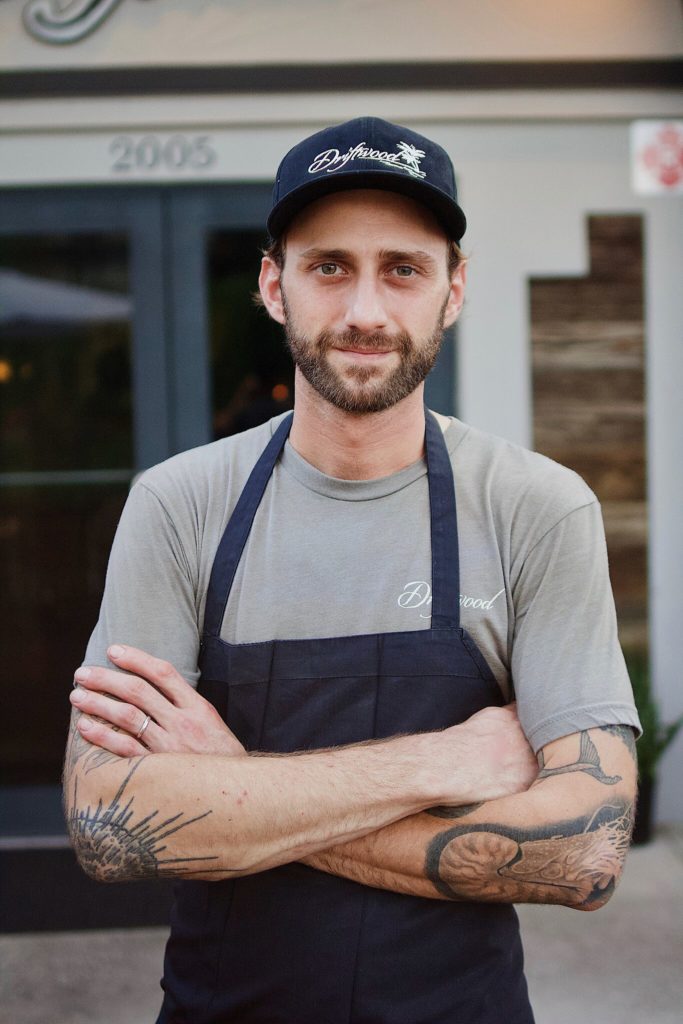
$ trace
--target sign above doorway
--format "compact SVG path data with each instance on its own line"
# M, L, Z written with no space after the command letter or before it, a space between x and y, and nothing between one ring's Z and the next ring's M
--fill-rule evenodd
M60 3L56 0L29 0L22 12L22 19L27 32L34 38L41 42L58 45L68 44L77 42L94 32L109 16L122 0L72 0L66 4Z

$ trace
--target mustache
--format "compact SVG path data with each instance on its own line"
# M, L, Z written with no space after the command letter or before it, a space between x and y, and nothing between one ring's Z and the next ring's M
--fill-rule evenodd
M370 332L363 332L354 327L347 330L338 332L327 330L320 333L316 339L318 348L322 354L336 348L347 349L361 348L367 351L382 351L393 350L405 356L413 349L412 340L408 332L400 332L396 335L389 335L382 331Z

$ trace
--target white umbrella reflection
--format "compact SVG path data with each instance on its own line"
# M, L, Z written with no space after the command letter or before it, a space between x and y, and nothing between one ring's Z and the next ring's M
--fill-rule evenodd
M44 326L49 324L56 326L68 324L116 322L129 320L132 312L132 302L128 296L83 286L34 277L9 269L0 269L0 325L7 327L23 327L33 324Z

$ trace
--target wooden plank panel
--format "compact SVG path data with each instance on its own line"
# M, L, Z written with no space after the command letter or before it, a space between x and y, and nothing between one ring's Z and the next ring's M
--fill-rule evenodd
M530 281L532 380L534 411L534 442L536 449L577 471L593 489L603 505L612 579L623 645L642 647L647 643L647 533L645 419L642 217L630 215L589 216L590 272L585 278L535 278Z

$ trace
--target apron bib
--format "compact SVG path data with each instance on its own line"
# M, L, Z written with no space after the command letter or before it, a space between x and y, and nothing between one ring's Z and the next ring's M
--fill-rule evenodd
M374 889L294 863L246 877L218 882L184 881L177 883L162 984L166 994L157 1024L492 1024L534 1024L525 981L517 916L512 905L430 900ZM257 510L291 426L291 416L281 422L254 468L221 539L211 573L200 657L200 692L211 701L247 750L286 753L444 728L464 721L483 707L503 704L500 688L479 649L459 623L459 567L455 493L449 454L436 419L426 412L426 441L432 548L432 612L430 629L357 636L230 645L219 637L231 586Z

